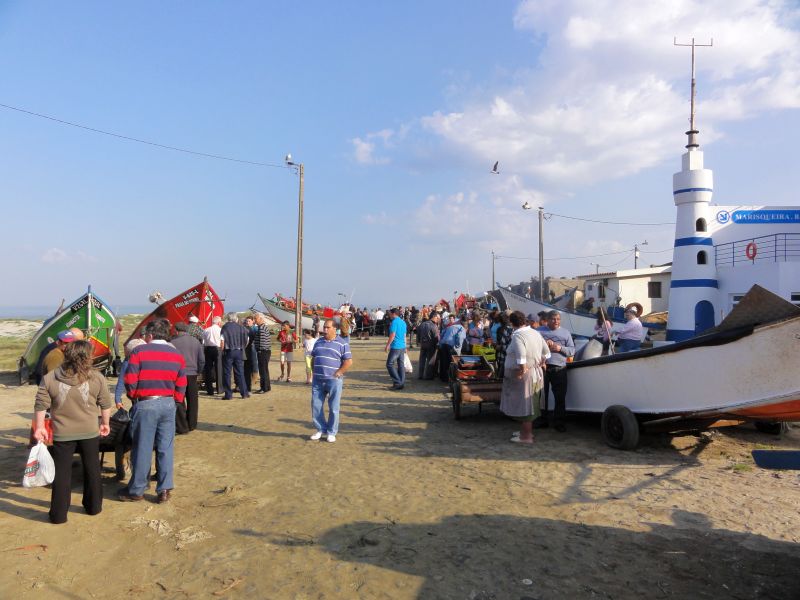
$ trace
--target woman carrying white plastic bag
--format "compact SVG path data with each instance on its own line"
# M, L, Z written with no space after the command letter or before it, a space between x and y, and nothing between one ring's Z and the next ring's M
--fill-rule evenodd
M71 341L64 346L64 364L45 375L37 392L35 404L36 423L33 437L40 441L46 441L47 435L44 423L45 411L50 410L53 433L52 459L55 465L55 477L53 481L49 517L51 522L55 524L66 522L71 499L72 458L76 451L80 454L83 468L83 506L88 514L95 515L101 512L103 498L99 454L99 435L108 435L110 430L109 423L112 401L104 378L92 366L93 347L88 341ZM102 421L98 427L98 415Z
M55 474L55 468L53 460L49 453L45 444L41 440L31 449L25 469L22 483L25 488L39 487L48 485L53 482Z

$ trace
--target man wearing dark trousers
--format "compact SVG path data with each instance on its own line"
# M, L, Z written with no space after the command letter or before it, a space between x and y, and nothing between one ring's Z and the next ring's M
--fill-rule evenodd
M229 313L226 318L227 321L221 330L223 363L223 381L224 399L228 400L232 399L231 376L231 370L233 369L235 382L243 398L250 398L248 383L245 379L244 366L244 351L248 341L248 331L238 323L238 315L234 313Z
M204 334L203 343L205 356L204 379L205 390L208 395L214 395L214 382L217 381L217 393L219 390L220 386L216 376L221 344L221 317L215 316L212 320L212 325L204 330Z
M205 359L204 349L201 343L189 332L190 326L185 323L177 323L175 326L176 334L171 341L172 345L181 352L185 361L185 372L187 380L187 384L185 396L185 423L181 422L184 418L179 404L176 407L176 429L179 434L195 430L197 426L199 406L197 378L199 373L203 371Z
M547 361L544 376L544 393L545 405L541 416L534 423L534 427L544 428L549 426L548 406L550 389L552 389L554 398L554 406L553 423L556 430L560 432L567 431L564 422L566 414L565 403L567 391L567 358L575 355L575 346L570 332L564 328L560 327L561 318L558 311L554 310L547 313L547 325L539 328L539 332L545 340L551 353L551 357Z
M433 379L436 371L436 363L428 364L435 355L438 348L440 334L438 324L440 319L439 315L434 313L430 318L425 318L417 329L417 334L420 349L418 379Z
M271 356L271 333L268 327L265 316L261 313L256 313L255 319L258 329L255 339L260 385L260 390L254 393L265 393L271 391L271 387L269 371L269 363Z

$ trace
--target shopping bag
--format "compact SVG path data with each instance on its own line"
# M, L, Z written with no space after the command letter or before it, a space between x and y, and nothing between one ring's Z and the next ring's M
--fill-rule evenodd
M28 488L44 486L52 483L55 475L55 468L53 460L48 451L46 445L40 441L31 450L29 456L24 472L23 481L23 487Z
M407 352L404 355L404 366L405 372L410 375L413 371L412 363Z
M127 410L121 408L111 415L109 422L110 428L109 435L100 437L100 445L106 447L112 447L124 443L128 430L131 418Z

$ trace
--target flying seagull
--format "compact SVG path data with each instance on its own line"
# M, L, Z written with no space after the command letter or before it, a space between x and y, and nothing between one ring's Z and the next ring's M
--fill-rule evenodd
M493 174L499 174L499 168L498 170L499 165L499 161L495 161L494 165L491 172Z

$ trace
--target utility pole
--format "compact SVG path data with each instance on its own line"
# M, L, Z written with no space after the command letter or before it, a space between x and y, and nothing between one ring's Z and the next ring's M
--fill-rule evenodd
M540 300L544 301L544 258L543 231L544 211L543 207L538 207L539 233L539 286Z
M634 247L634 269L638 269L638 260L640 256L639 245L641 245L637 243ZM648 245L648 243L646 239L645 241L640 244L642 245Z
M289 153L284 160L289 167L295 168L299 176L298 215L297 254L295 308L295 332L299 340L301 339L302 325L302 273L303 251L303 231L304 209L304 167L303 163L294 163Z
M491 251L492 261L492 278L490 284L490 292L495 286L495 260L496 256L493 250Z

